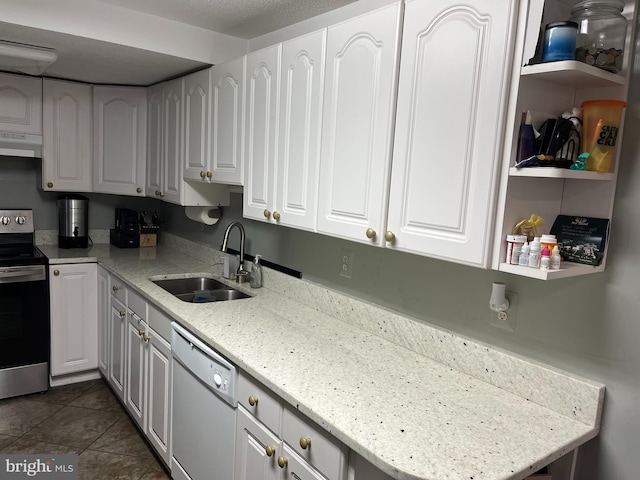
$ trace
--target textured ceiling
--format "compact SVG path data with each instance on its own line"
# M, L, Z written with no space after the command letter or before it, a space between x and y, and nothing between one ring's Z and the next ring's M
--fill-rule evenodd
M100 2L154 15L225 34L248 39L273 31L351 3L356 0L99 0Z

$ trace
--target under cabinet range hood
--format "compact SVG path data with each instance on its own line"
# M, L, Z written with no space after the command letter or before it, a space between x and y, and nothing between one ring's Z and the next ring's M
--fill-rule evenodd
M38 158L42 158L42 136L36 135L7 132L0 132L0 156L23 157Z

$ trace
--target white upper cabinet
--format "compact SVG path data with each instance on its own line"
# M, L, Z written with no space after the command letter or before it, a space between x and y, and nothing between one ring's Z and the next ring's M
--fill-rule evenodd
M146 196L151 197L160 196L162 188L163 176L163 160L162 156L163 148L163 84L159 84L149 87L147 92L148 100L147 160L146 171Z
M60 191L92 192L92 86L88 84L69 82L44 78L43 83L43 137L42 186L43 190Z
M207 180L212 174L209 167L210 131L210 69L206 69L184 77L184 179Z
M211 150L209 170L212 176L207 176L208 181L233 185L243 185L243 152L245 72L245 56L211 68Z
M274 211L272 215L273 220L280 224L310 230L315 230L317 206L318 172L320 156L320 136L324 79L324 60L326 30L321 30L282 44L278 141L277 158L277 173Z
M147 98L146 88L130 87L94 86L94 171L93 188L94 192L139 196L144 196L146 154Z
M33 77L0 73L0 132L8 132L31 135L42 135L42 79Z
M165 83L163 90L163 116L164 120L163 129L163 188L159 196L165 201L172 203L181 204L181 190L183 179L183 148L184 132L183 128L184 122L183 113L184 91L184 79L180 78Z
M245 130L245 181L243 213L246 218L263 219L270 218L275 200L275 190L277 129L280 62L281 46L280 44L249 54L246 59L246 103Z
M381 246L385 220L392 137L400 15L400 6L395 4L328 28L327 42L325 83L317 227L319 232Z
M392 171L386 239L388 247L481 267L488 267L494 216L493 211L500 166L512 63L512 49L515 39L516 2L509 0L483 0L467 4L456 1L435 2L407 0L405 9Z

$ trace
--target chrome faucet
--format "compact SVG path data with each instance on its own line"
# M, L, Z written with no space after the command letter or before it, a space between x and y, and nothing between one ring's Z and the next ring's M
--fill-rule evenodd
M228 238L231 231L233 227L237 227L240 232L240 260L237 267L236 275L237 279L239 275L248 275L248 273L243 267L245 247L245 231L243 226L239 221L234 221L228 225L224 233L223 241L221 249L222 252L227 253Z

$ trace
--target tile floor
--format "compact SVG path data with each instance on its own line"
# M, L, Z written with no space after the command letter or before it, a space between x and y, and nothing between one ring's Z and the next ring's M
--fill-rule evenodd
M50 454L78 454L78 464L79 480L169 480L170 476L143 437L120 403L103 380L95 380L87 382L51 388L48 392L0 400L0 453Z

